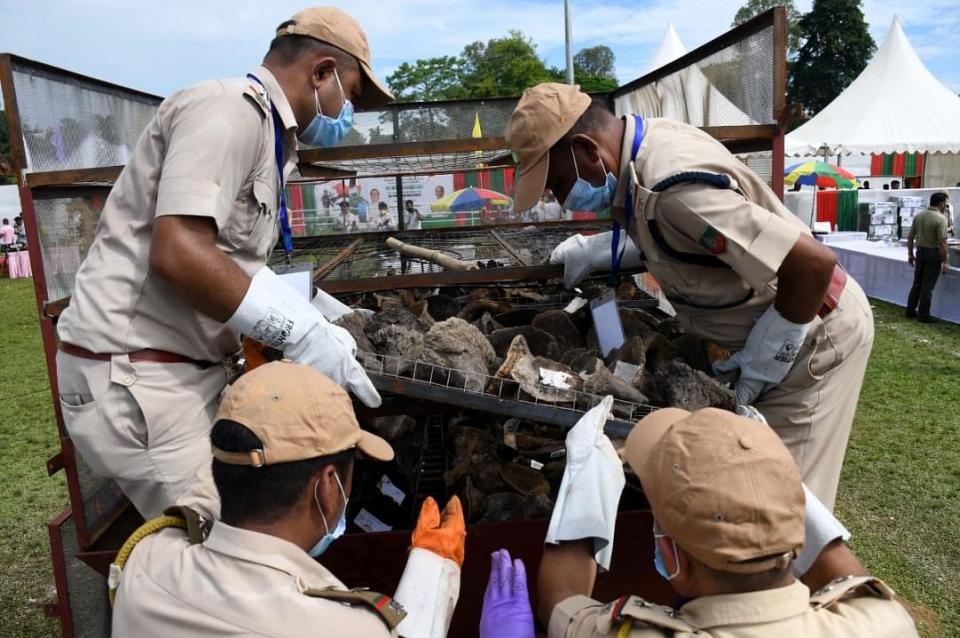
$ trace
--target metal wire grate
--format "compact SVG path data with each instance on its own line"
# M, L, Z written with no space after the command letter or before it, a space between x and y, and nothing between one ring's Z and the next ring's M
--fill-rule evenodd
M543 400L524 391L516 381L392 355L366 354L361 357L362 364L378 389L406 395L411 398L426 399L472 409L484 409L491 412L563 425L572 425L584 413L599 403L605 397L578 390L565 390L562 400ZM636 421L658 408L650 405L614 399L613 412L616 422L606 430L613 436L626 436ZM556 388L542 384L537 384L546 395ZM474 390L478 382L482 382L483 391Z
M398 235L402 240L423 248L440 251L463 261L475 261L499 267L533 265L546 263L552 250L566 238L576 233L598 231L605 227L601 224L578 224L573 226L530 226L521 228L482 229L458 231L423 231ZM442 271L441 267L426 261L401 256L398 251L387 247L384 243L386 235L362 234L321 236L297 241L290 261L295 264L309 264L318 269L338 256L341 251L359 241L348 257L326 275L325 280L370 278L406 273L414 274ZM281 251L275 251L269 265L283 265L288 260ZM511 246L510 251L503 242Z
M625 93L615 92L615 110L618 115L629 113L641 114L648 117L667 117L679 120L694 126L726 126L774 123L774 28L770 26L745 37L698 61L665 77L635 86Z
M156 112L161 99L48 69L14 62L13 77L26 147L29 171L46 171L123 165L127 162L140 135Z

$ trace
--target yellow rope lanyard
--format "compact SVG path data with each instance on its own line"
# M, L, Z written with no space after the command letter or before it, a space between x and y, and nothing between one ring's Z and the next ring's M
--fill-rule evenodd
M179 517L165 515L147 521L131 534L119 551L114 561L111 565L108 580L110 605L113 605L120 579L121 572L134 548L142 539L166 528L172 527L187 529L187 524L185 519Z

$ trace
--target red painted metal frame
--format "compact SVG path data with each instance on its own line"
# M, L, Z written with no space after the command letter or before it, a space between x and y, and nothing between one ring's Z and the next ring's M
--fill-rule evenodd
M49 300L34 201L33 191L28 184L26 171L27 165L22 126L13 76L14 63L21 66L34 66L40 70L58 72L62 70L47 65L8 54L0 54L0 79L8 122L12 160L17 172L16 176L22 211L21 215L26 229L36 302L52 400L61 449L60 453L48 461L47 468L51 475L60 469L64 470L80 547L89 547L109 525L112 518L106 521L97 529L91 529L86 519L75 450L67 435L60 406L56 365L57 340L55 319L43 312ZM64 75L75 77L111 88L123 88L112 84L63 70ZM148 97L155 97L130 89L131 93Z
M45 610L48 616L59 618L62 638L73 638L75 632L70 608L69 589L67 575L67 560L61 540L60 528L72 515L72 510L67 507L59 516L48 523L48 532L51 550L54 577L57 597L56 602L48 606Z

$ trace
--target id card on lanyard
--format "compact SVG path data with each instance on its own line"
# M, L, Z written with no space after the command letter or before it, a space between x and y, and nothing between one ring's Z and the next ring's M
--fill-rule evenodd
M621 225L614 219L613 226L611 256L611 263L609 284L611 288L615 288L618 283L618 272L626 246L626 241L622 250L620 246ZM641 145L645 133L643 117L639 115L633 115L635 123L635 129L629 161L633 161ZM625 230L628 235L634 212L632 182L628 182L625 206Z
M275 157L278 174L279 196L280 203L279 212L279 217L282 243L288 263L293 251L292 232L289 222L285 192L285 183L283 171L284 165L284 158L283 137L284 129L280 115L274 103L270 99L270 106L274 125L275 139ZM257 82L266 92L266 88L261 80L252 74L247 74L248 78Z

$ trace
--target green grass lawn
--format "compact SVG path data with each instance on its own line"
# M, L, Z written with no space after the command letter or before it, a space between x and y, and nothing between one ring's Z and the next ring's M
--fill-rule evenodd
M67 506L66 486L62 473L48 478L45 464L59 449L50 391L40 335L32 279L0 280L0 407L0 448L3 458L3 478L0 482L0 623L3 636L58 636L59 624L44 617L40 605L54 599L54 589L46 524Z
M883 578L907 601L925 636L960 636L960 497L960 415L956 406L960 390L960 325L923 325L904 319L900 308L876 301L877 335L841 481L838 513L854 534L853 548L872 573ZM3 636L55 636L58 625L44 618L38 605L52 600L53 589L45 524L65 507L67 500L63 476L46 477L45 462L58 448L31 282L0 280L0 313L3 329L0 344L0 442L6 473L0 484L0 614Z

